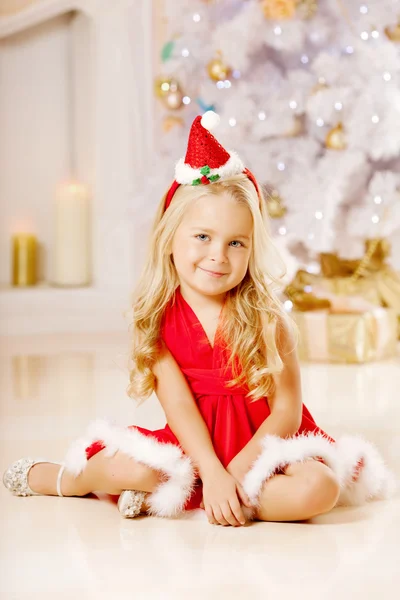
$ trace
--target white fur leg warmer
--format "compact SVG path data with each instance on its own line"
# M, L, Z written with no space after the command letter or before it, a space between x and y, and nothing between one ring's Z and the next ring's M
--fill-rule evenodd
M375 499L386 499L393 496L397 487L396 479L386 465L382 457L373 444L360 437L352 436L343 436L337 440L335 447L337 455L337 465L336 470L342 489L337 505L349 505L356 506ZM361 460L363 465L359 472L358 476L354 478L355 465Z
M359 505L369 500L391 496L396 486L394 478L386 466L379 453L372 444L360 438L348 436L344 437L333 443L327 438L320 434L307 434L285 439L267 434L262 441L262 451L243 480L243 488L253 504L257 508L263 483L269 479L280 469L290 464L303 461L310 458L321 458L337 475L342 490L337 505ZM248 509L247 513L249 517L254 513L254 509ZM361 460L362 467L357 471Z
M92 423L83 437L76 440L70 447L66 457L65 464L66 469L76 476L82 472L87 462L86 450L93 442L100 441L105 445L106 456L113 456L118 450L131 457L135 460L155 470L162 472L167 478L148 497L149 513L156 516L165 517L176 516L183 508L194 488L195 480L195 472L190 458L184 455L179 447L171 443L163 443L151 436L147 436L137 430L118 426L103 420L99 420Z

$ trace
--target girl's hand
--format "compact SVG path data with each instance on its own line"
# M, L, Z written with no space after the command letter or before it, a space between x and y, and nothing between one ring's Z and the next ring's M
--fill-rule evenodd
M203 496L202 507L205 509L209 522L213 524L230 525L237 527L246 523L239 499L245 493L240 489L241 487L232 475L222 468L217 470L203 478Z

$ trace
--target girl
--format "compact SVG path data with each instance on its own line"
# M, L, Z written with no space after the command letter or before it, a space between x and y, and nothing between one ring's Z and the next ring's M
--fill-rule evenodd
M122 516L133 517L141 513L166 517L203 507L211 524L239 526L251 519L267 521L299 521L328 511L338 504L359 504L369 499L388 496L392 478L378 453L367 441L349 437L335 441L320 430L301 400L300 376L292 325L271 289L273 260L272 245L268 232L265 203L256 180L234 152L228 153L209 131L214 112L195 119L191 129L186 157L177 163L174 181L158 210L147 263L139 283L134 306L132 365L129 396L145 399L155 390L169 423L157 432L134 426L125 429L103 422L94 422L85 437L73 443L63 466L22 458L5 472L4 484L15 495L45 494L82 497L96 490L119 496L118 506Z

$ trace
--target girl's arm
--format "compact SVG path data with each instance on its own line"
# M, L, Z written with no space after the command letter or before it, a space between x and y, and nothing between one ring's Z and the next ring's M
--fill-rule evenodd
M298 430L301 424L302 414L302 402L300 370L293 333L285 322L280 322L278 332L277 345L284 364L283 370L279 374L274 376L275 390L268 398L268 402L271 412L247 444L233 460L231 464L235 463L235 469L241 470L245 474L261 452L261 439L268 434L285 438L294 435Z
M216 470L224 469L214 450L211 438L208 429L196 404L189 386L181 370L169 350L165 348L161 356L152 369L156 379L156 393L166 415L168 424L180 443L184 451L192 460L201 479Z

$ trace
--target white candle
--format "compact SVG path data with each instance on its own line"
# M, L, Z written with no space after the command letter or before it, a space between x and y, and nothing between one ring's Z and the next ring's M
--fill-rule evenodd
M90 283L90 229L89 196L87 188L81 184L71 182L60 186L57 192L56 203L56 221L54 263L53 280L54 284L62 286L82 286Z

